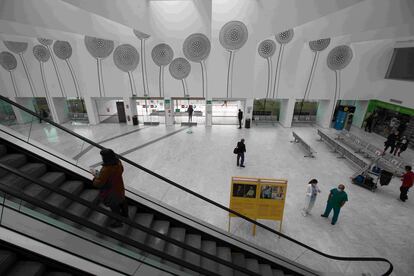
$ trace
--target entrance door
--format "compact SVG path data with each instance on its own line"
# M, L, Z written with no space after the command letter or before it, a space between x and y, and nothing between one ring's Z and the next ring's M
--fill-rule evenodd
M126 123L126 116L124 102L116 102L117 111L118 115L118 119L120 123Z
M244 110L244 101L238 100L223 100L213 99L212 114L212 125L238 125L238 109Z
M173 98L174 104L174 124L180 124L183 122L188 122L188 113L187 111L190 105L193 107L193 111L192 122L199 124L205 124L205 119L206 107L204 99L191 99L177 98Z

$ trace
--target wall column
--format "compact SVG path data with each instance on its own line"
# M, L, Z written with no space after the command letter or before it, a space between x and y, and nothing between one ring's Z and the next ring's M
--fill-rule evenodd
M279 122L285 127L291 127L293 118L294 109L296 101L295 99L282 99L281 102L280 107L280 111Z
M68 110L66 99L66 98L61 97L53 98L51 96L52 102L53 106L54 105L56 113L57 118L60 124L64 123L69 121Z
M137 112L136 100L132 98L128 97L124 97L123 99L125 107L126 120L128 125L133 125L132 117L139 114Z
M329 128L331 127L332 115L332 111L334 106L334 102L331 100L320 100L318 106L318 108L316 118L316 123L321 127L325 128Z
M174 122L174 107L173 100L170 98L165 98L164 101L165 119L165 125L168 126L173 126Z
M205 113L206 119L206 126L212 127L210 126L212 126L212 99L207 99L206 102L206 109L205 107L206 115Z
M99 118L97 109L93 98L91 97L85 97L84 100L85 105L87 112L89 123L90 124L94 125L99 124Z
M247 98L245 102L244 115L244 120L248 119L252 120L253 109L254 99L252 98ZM251 121L251 125L252 127L252 123Z

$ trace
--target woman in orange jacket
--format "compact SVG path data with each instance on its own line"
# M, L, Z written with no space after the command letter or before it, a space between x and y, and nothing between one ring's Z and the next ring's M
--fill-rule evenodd
M102 167L99 173L94 173L93 186L94 186L100 189L100 197L104 204L110 207L113 212L128 218L128 205L125 196L125 190L122 175L123 171L123 167L121 162L116 155L111 149L104 149L100 152L103 162ZM123 225L121 221L115 220L110 225L111 228L120 227Z

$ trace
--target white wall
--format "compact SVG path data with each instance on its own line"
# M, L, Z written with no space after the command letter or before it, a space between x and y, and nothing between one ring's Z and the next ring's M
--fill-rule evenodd
M331 99L335 88L335 74L326 67L326 58L330 50L340 44L350 45L354 53L354 58L348 67L341 71L341 99L358 100L378 99L388 101L391 97L403 101L403 105L414 108L414 82L386 80L384 78L395 41L404 38L414 37L413 24L414 1L410 0L354 0L350 1L330 0L259 1L251 0L172 1L96 0L85 1L73 0L58 1L44 0L40 2L3 0L0 4L0 40L29 41L29 48L25 56L38 93L44 95L37 61L33 57L31 49L37 43L36 38L42 36L69 41L73 48L72 62L84 96L99 97L96 62L86 50L83 39L85 34L115 39L115 47L122 43L131 43L139 49L139 42L132 32L133 27L151 35L147 42L147 68L150 96L158 96L158 68L151 59L151 50L158 43L165 42L173 46L175 57L182 56L182 43L187 36L196 32L204 33L211 39L212 49L207 61L209 97L222 98L226 96L226 82L229 53L219 43L219 33L222 26L230 20L240 20L246 24L249 32L249 39L242 49L236 52L233 76L233 97L238 98L264 98L267 82L267 62L257 54L257 45L266 38L274 39L275 33L294 27L295 33L294 39L286 45L281 66L279 89L279 99L302 99L314 54L308 48L308 40L332 36L331 44L325 51L321 52L310 92L310 99ZM122 98L131 96L128 75L116 68L111 56L102 61L106 96ZM187 80L190 96L201 96L201 70L199 64L191 63L192 71ZM181 83L170 76L169 71L165 67L165 97L181 97L183 93ZM49 89L53 97L60 97L59 85L50 60L45 66ZM75 97L73 82L65 62L57 59L68 96ZM19 59L18 67L15 73L19 88L26 97L30 96L29 87ZM13 92L9 73L0 67L0 89L2 96ZM133 73L139 97L143 95L141 69L140 65ZM275 69L279 44L272 61ZM4 44L0 43L0 51L5 50Z

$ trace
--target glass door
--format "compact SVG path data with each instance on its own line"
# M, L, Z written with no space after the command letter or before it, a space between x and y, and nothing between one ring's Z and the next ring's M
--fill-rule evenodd
M244 106L242 100L218 100L220 99L214 100L213 98L212 115L212 124L217 125L238 125L238 110L240 109L244 110Z
M190 105L191 105L193 109L192 122L199 124L205 124L205 112L206 108L204 99L191 99L179 98L175 98L171 100L173 100L174 106L174 124L180 124L183 122L188 122L189 120L188 112L187 111Z

